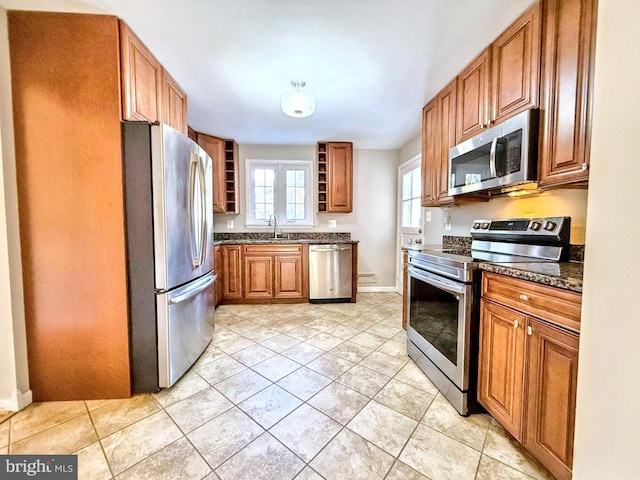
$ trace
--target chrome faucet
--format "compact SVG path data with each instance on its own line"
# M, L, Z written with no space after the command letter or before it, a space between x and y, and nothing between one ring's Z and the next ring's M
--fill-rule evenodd
M277 219L275 215L274 214L270 214L268 222L268 226L272 226L272 218L273 220L273 225L274 229L273 236L274 239L277 239L279 234L278 235L277 228Z

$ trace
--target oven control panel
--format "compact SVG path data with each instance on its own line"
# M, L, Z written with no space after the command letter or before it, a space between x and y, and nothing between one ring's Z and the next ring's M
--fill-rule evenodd
M517 219L485 220L475 220L472 225L471 232L478 231L503 232L508 233L525 232L529 231L542 233L547 232L552 233L560 230L563 224L569 220L569 217L549 217L545 218Z

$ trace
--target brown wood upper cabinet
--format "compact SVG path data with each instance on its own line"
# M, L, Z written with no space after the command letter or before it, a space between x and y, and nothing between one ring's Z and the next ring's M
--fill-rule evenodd
M121 19L119 23L120 36L123 120L146 120L152 122L161 121L187 134L187 98L185 93L144 44Z
M586 185L588 179L594 56L595 48L596 10L597 0L577 0L571 1L545 0L543 8L543 31L540 127L539 172L539 184L546 189L571 185Z
M570 479L573 456L573 447L581 297L579 294L504 276L485 272L482 281L478 391L478 400L496 420L500 423L559 479Z
M238 168L237 143L233 140L220 138L195 131L196 140L199 145L207 152L212 159L213 163L213 209L214 213L238 213L238 208L237 194L238 190Z
M459 143L526 109L538 107L539 89L541 27L540 2L536 2L525 12L485 50L458 75L457 82L457 142Z
M440 151L439 144L440 138L438 124L438 96L423 108L422 117L422 165L421 169L422 183L422 206L437 206L436 186L438 159L438 155Z
M163 122L188 135L187 116L187 99L186 94L168 72L163 67L162 71L163 105L162 114Z
M207 153L212 158L213 164L213 211L216 213L222 213L226 212L226 196L225 173L225 153L224 151L225 143L224 139L197 132L196 135L197 142Z
M448 163L449 149L456 145L456 100L457 84L455 80L448 85L428 104L423 109L422 180L422 206L440 206L454 203L454 199L448 195Z
M318 213L352 213L353 191L353 146L351 142L317 142L318 195Z

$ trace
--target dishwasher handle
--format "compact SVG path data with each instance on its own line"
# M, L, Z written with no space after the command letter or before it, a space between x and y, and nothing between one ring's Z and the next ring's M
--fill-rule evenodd
M351 250L352 246L350 245L345 245L334 244L330 245L310 245L310 250L318 252L327 251L336 251Z

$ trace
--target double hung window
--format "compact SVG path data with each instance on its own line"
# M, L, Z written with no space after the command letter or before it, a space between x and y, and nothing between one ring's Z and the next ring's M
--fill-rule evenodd
M311 190L312 162L308 161L279 161L253 160L249 159L246 163L247 179L247 225L256 226L268 224L271 215L276 215L278 226L312 226L312 194Z

